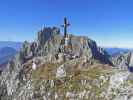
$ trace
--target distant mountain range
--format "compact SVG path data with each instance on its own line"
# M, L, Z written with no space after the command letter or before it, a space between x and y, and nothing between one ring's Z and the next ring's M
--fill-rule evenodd
M0 70L2 70L6 64L7 64L10 59L12 59L12 57L18 52L16 50L10 47L2 47L4 48L0 49Z
M122 48L118 48L108 47L104 47L104 48L109 54L113 56L118 54L122 52L127 52L133 50L133 49Z
M3 68L12 57L18 52L20 48L22 43L21 42L17 42L5 41L0 41L0 70L4 69Z
M8 41L0 41L0 49L5 47L9 47L13 48L18 51L20 49L22 42L18 42Z
M14 56L17 52L14 48L9 47L5 47L1 49L0 50L0 64L2 64L6 62L7 62L7 60Z

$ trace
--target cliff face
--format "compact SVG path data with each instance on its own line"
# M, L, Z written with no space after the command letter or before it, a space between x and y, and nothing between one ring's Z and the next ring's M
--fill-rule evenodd
M28 56L30 57L31 52L34 53L34 56L47 56L49 54L53 54L53 55L66 52L67 53L71 54L75 56L88 56L88 58L93 58L98 60L104 63L110 63L108 54L101 48L98 47L95 41L92 40L86 37L81 36L77 36L69 35L70 43L71 47L71 51L70 48L66 49L65 51L64 46L62 43L63 39L63 36L61 36L60 31L59 29L55 27L51 28L47 27L49 28L44 28L44 29L38 32L38 34L37 41L28 44L26 41L23 45L22 53L23 51L28 58Z
M120 87L122 83L117 81L116 77L119 75L122 81L128 80L128 77L131 76L129 72L126 76L122 74L124 73L120 73L114 69L112 69L111 63L108 54L104 50L96 45L96 42L86 37L77 36L69 35L69 42L67 46L63 43L65 39L61 36L59 28L54 27L52 28L45 28L38 33L37 41L30 43L25 41L20 51L9 63L6 69L2 73L0 77L0 99L3 100L57 100L72 99L76 100L78 99L82 100L86 99L95 100L112 100L112 99L117 91L117 88ZM132 81L130 79L128 84L127 82L127 86L131 86ZM115 87L112 85L118 84L116 83L120 83L119 87ZM115 78L116 82L115 83L111 77ZM32 68L35 63L36 68L34 69ZM119 91L124 91L123 89ZM111 90L114 89L114 92Z

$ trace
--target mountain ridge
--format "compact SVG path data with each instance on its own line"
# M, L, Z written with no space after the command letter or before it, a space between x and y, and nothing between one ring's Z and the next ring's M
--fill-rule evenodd
M18 52L20 50L22 43L23 42L11 41L0 41L0 48L7 47L11 47L17 50Z
M128 98L133 92L132 88L130 88L132 85L132 79L133 81L132 74L126 70L122 71L115 68L112 64L112 60L110 56L103 48L98 47L95 41L83 36L68 35L67 37L60 35L60 29L56 27L45 27L37 33L37 39L33 43L26 41L22 44L22 48L20 50L16 55L8 64L6 68L2 73L0 77L0 99L5 100L19 100L17 99L26 100L72 100L119 100L124 97ZM122 93L127 90L126 95Z
M4 47L0 49L0 69L3 70L5 69L8 62L12 59L13 59L13 58L17 53L17 52L14 48L10 47Z

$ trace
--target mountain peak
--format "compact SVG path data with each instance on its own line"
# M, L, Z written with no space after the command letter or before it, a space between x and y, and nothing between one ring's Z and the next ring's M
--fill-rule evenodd
M0 87L1 87L1 91L7 91L0 93L3 96L0 98L5 98L5 95L8 100L8 97L12 98L23 99L28 100L29 98L32 99L38 99L38 96L37 98L35 97L36 93L36 87L39 87L39 89L37 89L38 94L42 97L43 94L46 98L52 99L54 95L52 92L51 97L49 97L41 92L40 87L45 87L46 85L47 84L42 84L42 82L46 83L49 82L50 88L51 90L56 92L57 93L60 91L56 90L52 90L56 88L54 86L59 87L57 85L68 82L69 85L74 78L74 84L78 82L80 84L79 80L83 79L87 80L88 78L89 72L91 73L90 78L97 77L95 73L95 71L100 74L102 69L111 69L111 64L112 64L107 53L103 49L98 47L95 41L88 38L89 37L81 36L76 36L72 34L66 34L66 36L62 36L60 32L60 29L55 27L44 27L42 30L37 33L37 40L31 43L27 41L24 42L21 49L17 55L8 63L7 68L3 71L1 76L2 78L0 81L2 81ZM28 93L27 89L30 88L30 92ZM61 93L57 95L61 95L63 94ZM18 94L20 93L25 93L23 94ZM67 96L69 94L67 93L66 93ZM37 83L35 82L39 82L39 84ZM27 88L27 86L31 86L29 87ZM29 95L34 94L31 96ZM91 71L88 70L91 69ZM69 92L68 89L67 92ZM42 90L45 91L47 90Z
M62 36L60 32L60 29L56 27L44 27L42 30L37 33L37 41L31 42L33 43L24 42L23 46L21 50L21 53L23 53L25 59L27 59L31 58L35 56L35 57L40 56L47 56L48 54L52 54L54 56L60 54L58 53L63 53L65 57L66 55L71 57L70 58L74 57L79 57L85 56L89 59L96 59L102 62L102 63L106 63L111 64L109 60L108 55L104 50L104 49L98 47L95 41L92 40L87 37L83 36L76 36L71 34L67 34L67 36L65 37Z

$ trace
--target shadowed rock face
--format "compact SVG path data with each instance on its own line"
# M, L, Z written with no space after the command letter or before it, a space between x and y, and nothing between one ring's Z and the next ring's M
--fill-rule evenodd
M65 84L65 80L69 79L68 82L71 81L72 76L76 77L75 76L80 74L84 72L84 70L88 70L93 64L98 63L111 64L108 54L101 48L97 46L96 42L86 37L70 35L70 46L66 47L62 44L63 36L61 36L59 28L55 28L57 27L51 28L47 27L42 30L38 32L38 35L37 40L31 43L25 41L20 51L15 57L15 58L11 60L6 69L2 73L0 81L1 92L0 91L1 99L8 100L13 100L17 99L26 100L43 100L47 99L54 100L55 98L54 96L57 92L59 95L60 91L56 90L56 88L54 84L58 87L58 85ZM36 63L38 68L34 72L32 69L32 63L33 59ZM60 66L63 66L63 71L62 69L58 71L58 70ZM63 79L57 79L61 77L58 75L63 75ZM75 85L77 80L76 79L74 83ZM63 72L60 74L61 70ZM97 76L93 75L91 75L95 77ZM57 78L54 76L58 76ZM56 94L56 98L58 98L57 96ZM86 77L81 77L83 78L87 77L85 76ZM58 72L60 73L55 73ZM64 97L59 97L62 98Z

